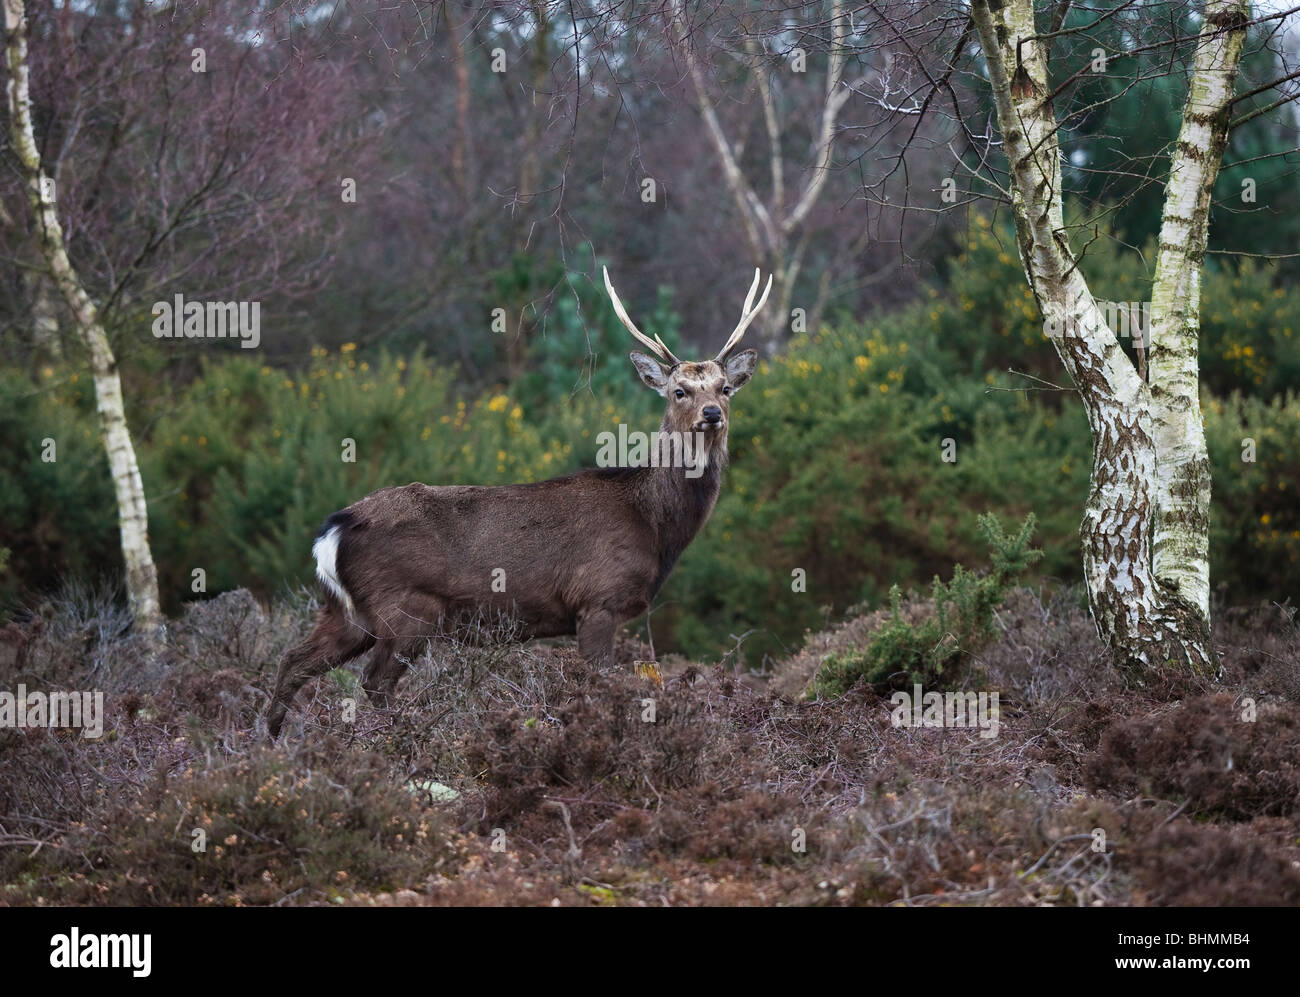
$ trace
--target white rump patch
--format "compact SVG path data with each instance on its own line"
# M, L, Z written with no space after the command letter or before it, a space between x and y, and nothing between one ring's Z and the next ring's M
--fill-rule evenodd
M324 534L318 537L314 543L312 550L317 566L316 574L321 583L341 601L349 618L356 616L354 603L343 585L337 573L337 561L341 526L335 525Z

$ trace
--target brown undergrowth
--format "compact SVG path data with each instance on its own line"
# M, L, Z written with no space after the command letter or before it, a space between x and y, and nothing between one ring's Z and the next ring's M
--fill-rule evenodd
M593 671L568 647L494 642L438 647L413 665L394 711L373 710L357 687L356 667L331 673L306 688L279 744L268 743L261 717L276 658L310 618L306 599L265 612L244 592L192 606L160 649L134 641L109 605L74 598L45 605L0 647L0 688L103 690L105 734L93 741L67 731L0 729L0 902L11 904L717 904L1116 905L1300 903L1300 631L1288 610L1274 606L1219 612L1215 636L1225 674L1214 687L1127 689L1109 665L1075 592L1044 596L1021 588L996 612L996 637L961 663L957 688L1000 693L999 731L894 727L890 702L862 684L833 699L798 698L820 657L870 640L870 617L858 617L816 636L771 675L737 675L727 667L684 663L668 670L662 689L632 674L646 648L621 640L617 667Z

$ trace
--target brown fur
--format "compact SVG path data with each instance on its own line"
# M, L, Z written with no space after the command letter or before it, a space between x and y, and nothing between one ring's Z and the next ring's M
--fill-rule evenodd
M339 527L336 571L355 608L352 619L336 595L329 591L312 634L283 655L268 716L269 732L276 737L294 695L310 679L376 648L363 676L363 686L376 704L387 705L410 655L428 638L444 635L460 622L502 613L515 618L525 638L577 634L580 653L594 665L608 662L618 626L644 613L686 547L706 521L717 501L725 459L730 395L749 379L757 354L748 350L722 362L681 363L669 368L642 353L631 354L641 379L667 399L660 433L701 433L707 445L707 466L696 478L678 466L588 469L539 483L490 487L409 485L378 490L329 518L321 533ZM670 445L661 434L661 454L669 456ZM504 591L494 591L493 581L504 578Z

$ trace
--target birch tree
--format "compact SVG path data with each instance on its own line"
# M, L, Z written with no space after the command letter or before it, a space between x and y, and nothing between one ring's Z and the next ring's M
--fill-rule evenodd
M1195 63L1178 139L1174 148L1164 204L1151 303L1150 379L1156 456L1153 570L1160 584L1194 607L1207 629L1209 618L1209 549L1210 467L1199 403L1199 334L1200 278L1206 247L1212 193L1227 141L1236 77L1249 15L1249 0L1207 0Z
M1067 237L1063 214L1058 124L1047 70L1050 42L1036 27L1032 0L972 0L971 15L984 59L1009 172L1008 183L1022 265L1052 341L1084 404L1092 433L1093 459L1091 485L1081 529L1085 576L1094 623L1122 664L1139 673L1172 662L1197 674L1210 674L1208 541L1210 477L1199 404L1197 347L1200 270L1207 240L1211 193L1226 142L1235 81L1249 17L1248 0L1205 0L1189 89L1166 192L1152 306L1149 382L1139 375L1094 298Z
M149 543L146 496L127 421L117 363L97 310L69 260L56 207L56 191L43 170L32 123L27 42L27 19L23 0L3 0L7 41L7 97L12 146L22 170L44 260L89 355L96 396L100 434L106 452L118 507L121 546L125 567L127 592L136 626L145 632L155 631L162 623L157 575Z
M786 139L774 81L759 40L751 33L745 37L746 61L752 73L762 107L770 185L770 195L761 198L743 170L736 141L728 135L712 99L704 67L694 45L684 0L670 0L668 11L672 33L686 66L695 100L739 218L748 255L755 266L773 274L774 306L760 322L761 339L769 350L776 347L781 328L790 321L792 297L812 234L808 218L823 194L832 171L832 159L840 115L862 80L845 80L846 49L849 21L840 0L832 0L828 22L830 33L822 98L810 150L797 187L792 190L787 175ZM820 300L811 311L820 312Z

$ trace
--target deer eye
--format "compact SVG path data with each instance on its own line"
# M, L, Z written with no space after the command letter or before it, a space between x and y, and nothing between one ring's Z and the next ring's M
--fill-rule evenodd
M723 392L724 395L729 396L732 392L733 388L729 385L724 385Z
M679 387L675 392L675 396L677 399L681 399L685 397L685 391Z

